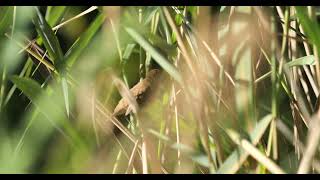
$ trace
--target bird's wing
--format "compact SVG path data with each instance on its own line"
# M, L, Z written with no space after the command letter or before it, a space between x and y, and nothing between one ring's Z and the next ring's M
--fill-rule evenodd
M141 94L142 94L150 87L150 83L149 80L145 79L143 80L137 84L132 88L131 87L130 91L135 98L137 100ZM125 100L127 99L122 97L118 104L114 110L113 115L115 116L123 114L129 114L131 110L131 108L129 108L129 104L127 100Z
M115 116L120 115L125 113L127 108L128 108L129 105L126 99L124 98L122 98L119 102L117 106L115 108L113 114Z
M139 95L143 94L150 86L150 82L145 79L136 85L130 90L134 97L137 99Z

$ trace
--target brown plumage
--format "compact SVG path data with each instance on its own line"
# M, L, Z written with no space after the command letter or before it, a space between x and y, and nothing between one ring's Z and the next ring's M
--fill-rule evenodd
M139 105L140 103L141 105L141 101L144 95L145 95L152 85L153 81L154 81L156 76L159 74L160 70L156 69L152 69L146 74L146 78L141 81L134 86L134 87L130 89L130 91L137 101ZM113 115L114 116L128 115L132 110L131 109L127 109L129 108L129 104L126 98L122 98L117 105L114 110Z

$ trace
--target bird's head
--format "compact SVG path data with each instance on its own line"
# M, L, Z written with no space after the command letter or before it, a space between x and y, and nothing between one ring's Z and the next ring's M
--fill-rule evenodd
M154 79L160 72L160 70L158 69L154 69L150 70L146 75L146 79L147 78L150 80L154 80Z

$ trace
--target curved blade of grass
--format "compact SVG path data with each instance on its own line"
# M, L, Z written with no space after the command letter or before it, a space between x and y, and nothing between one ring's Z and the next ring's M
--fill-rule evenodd
M61 63L63 59L63 55L60 44L55 34L52 29L48 23L43 17L41 14L40 10L37 8L36 9L36 13L37 15L34 21L36 28L37 31L42 40L46 48L49 53L50 57L53 59L53 63L57 66Z
M244 161L245 161L249 154L244 150L242 148L238 147L224 162L220 167L217 172L219 174L227 174L236 173L241 166ZM251 142L253 145L257 145L263 135L264 134L272 119L272 115L270 114L262 118L263 119L259 121L257 125L253 131L250 135Z
M39 107L40 111L41 109L44 114L48 113L46 111L42 105L38 97L43 97L45 100L52 108L53 109L57 108L55 104L51 102L53 101L52 100L48 98L48 95L41 87L37 82L29 78L21 77L17 76L13 76L12 78L11 76L11 81L30 99L35 105ZM59 111L55 112L58 113L59 113Z
M54 103L54 99L56 98L50 98L49 94L44 90L41 87L37 82L29 78L27 78L16 76L12 76L11 81L26 95L46 118L52 123L55 128L67 138L72 145L84 145L79 135L74 130L69 122L65 116L64 112L62 111L58 105L58 104ZM59 127L62 127L66 130L64 131Z
M316 64L314 55L308 55L310 56L306 56L299 58L295 59L285 64L289 67L299 66L308 65L314 65Z
M9 91L4 102L5 105L9 102L11 98L17 87L15 86L17 85L13 85ZM31 66L32 62L31 61L27 61L27 63L25 63L25 64L19 75L19 77L20 77L24 76L27 71L27 69Z
M100 27L103 23L105 19L105 18L104 14L99 14L95 19L90 25L87 29L75 42L67 52L65 56L65 60L64 62L67 67L71 67L83 51L86 48L93 37L97 32Z
M128 27L125 27L125 29L132 38L151 55L158 64L166 71L177 81L180 83L182 83L182 77L173 65L169 63L167 59L163 57L164 56L160 53L146 40L137 32L133 29Z
M67 6L48 6L45 18L49 25L53 27L54 26L61 20L67 8L65 7Z

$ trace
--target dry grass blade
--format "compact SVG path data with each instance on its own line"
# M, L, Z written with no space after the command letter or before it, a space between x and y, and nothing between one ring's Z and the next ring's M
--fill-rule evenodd
M230 74L225 70L223 68L221 62L217 56L211 49L205 41L202 41L203 44L206 48L212 57L214 61L219 67L221 70L222 68L224 73L234 87L235 85L235 83Z
M128 166L126 171L126 175L127 174L131 172L133 167L134 159L138 150L139 141L138 139L135 143L134 147L130 156L129 163L128 161Z
M136 138L132 134L121 122L112 115L112 113L108 112L101 103L102 102L97 102L96 107L99 112L108 120L110 121L126 135L133 143L136 142ZM104 128L108 126L107 125L105 121L98 121L103 129L106 129Z
M175 34L176 35L178 44L181 49L181 52L185 59L187 64L193 75L196 79L197 75L195 69L189 54L188 53L187 49L184 44L181 36L167 8L168 7L163 7L164 12L165 16L167 19L170 26Z
M277 128L284 136L292 145L296 144L300 150L300 151L297 152L301 154L299 155L303 155L305 151L305 148L303 144L299 139L295 142L295 138L293 134L287 126L280 120L278 120L277 123ZM320 172L320 163L317 159L313 159L312 164L312 165L319 174Z
M93 6L88 9L73 17L67 20L52 28L53 31L60 29L61 27L81 17L99 8L97 6Z
M37 54L32 51L28 48L25 49L26 45L24 45L17 41L13 38L12 38L16 44L22 48L23 49L24 49L30 54L42 63L49 69L54 72L55 72L55 69L53 65L45 60ZM8 34L5 34L10 40L11 38Z
M320 111L316 111L318 112L313 116L309 122L310 122L310 126L308 135L306 148L304 154L300 163L299 168L297 173L299 174L303 174L308 173L310 168L312 164L313 158L316 153L318 146L320 138L320 130L319 132L320 126Z
M284 174L285 172L277 165L270 159L259 151L259 150L254 147L251 143L246 140L241 140L241 146L254 158L266 167L271 173L280 174Z
M95 114L96 108L96 99L94 89L92 92L92 98L90 99L92 99L91 103L92 101L91 108L92 106L91 111L91 115L93 127L95 133L97 146L100 147L100 142L98 132L98 130L96 126L96 112Z
M147 155L148 157L147 153L148 155L147 151L147 147L145 142L143 142L142 145L142 157L141 161L142 159L143 170L143 174L148 174L148 160Z
M172 103L174 103L174 110L175 116L176 132L176 136L177 144L180 144L180 129L179 124L178 113L176 101L176 92L174 84L172 87ZM178 162L178 166L182 165L181 164L181 154L180 149L178 149L177 154Z

